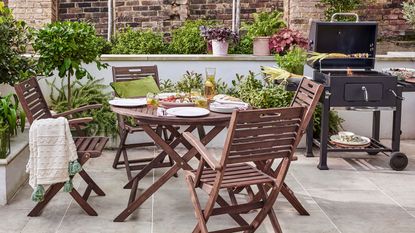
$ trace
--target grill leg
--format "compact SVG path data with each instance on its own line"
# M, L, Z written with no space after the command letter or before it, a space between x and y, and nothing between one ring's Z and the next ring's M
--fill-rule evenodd
M314 121L313 116L310 120L309 124L306 130L306 151L305 156L308 157L314 157L313 150L313 129Z
M378 141L379 141L380 137L380 111L374 111L373 114L372 132L372 138Z
M402 111L401 113L402 107L402 100L398 99L397 100L396 109L393 113L393 120L392 139L392 150L395 152L400 151L400 144L401 126L401 117ZM402 90L398 88L398 95L402 97Z
M321 170L327 170L329 169L327 165L327 153L328 141L329 125L329 121L330 101L330 96L326 94L324 97L322 108L321 125L320 146L320 159L319 163L317 167Z

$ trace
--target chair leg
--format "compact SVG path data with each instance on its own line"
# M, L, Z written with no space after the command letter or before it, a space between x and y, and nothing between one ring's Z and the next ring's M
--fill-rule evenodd
M88 215L93 216L98 216L98 215L94 209L87 203L85 199L83 199L81 195L77 192L75 188L74 187L70 193L70 194L78 204Z
M289 202L298 212L300 215L309 216L310 214L308 212L297 198L294 194L292 190L288 187L286 183L285 182L281 188L281 193Z
M79 174L88 185L89 188L90 186L92 190L99 196L105 196L106 194L104 192L95 182L89 175L85 170L83 170L79 172Z
M122 130L119 146L116 153L113 164L113 168L116 169L118 169L117 168L121 154L122 150L123 151L126 140L128 133L128 131L124 130Z
M196 217L198 221L198 225L196 227L193 232L197 232L208 233L206 222L204 215L202 211L201 207L197 194L195 190L195 185L193 180L191 176L186 176L186 179L191 196L192 203L194 207Z
M128 159L128 157L127 153L126 148L123 148L122 153L126 171L128 179L129 180L133 179L132 178L130 163Z
M39 216L40 215L42 211L53 197L56 195L59 190L63 187L64 183L57 183L59 184L54 184L49 187L46 192L44 196L44 200L36 204L36 205L31 211L28 215L28 216L33 217Z
M270 211L268 214L269 218L274 230L274 232L281 233L282 231L279 223L277 219L276 214L273 208L272 207ZM257 185L259 192L264 202L268 199L268 194L267 196L266 190L263 185Z

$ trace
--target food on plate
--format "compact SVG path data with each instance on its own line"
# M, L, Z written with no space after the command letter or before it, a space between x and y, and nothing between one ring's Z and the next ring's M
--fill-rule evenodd
M215 95L213 98L214 101L226 101L239 102L243 102L238 98L223 94L217 94L219 95Z
M399 80L403 80L415 78L415 69L403 68L387 68L389 69L384 69L383 72L394 76L398 77Z

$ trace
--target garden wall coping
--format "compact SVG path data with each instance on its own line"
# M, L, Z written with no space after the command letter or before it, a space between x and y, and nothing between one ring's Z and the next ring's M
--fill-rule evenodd
M173 54L154 54L150 55L146 54L142 55L138 54L125 55L121 54L105 54L101 56L101 61L274 61L274 56L265 56L243 55L237 55L217 56L206 54L182 55L184 54L171 55ZM376 59L380 61L415 61L415 54L411 52L391 52L385 55L377 55Z

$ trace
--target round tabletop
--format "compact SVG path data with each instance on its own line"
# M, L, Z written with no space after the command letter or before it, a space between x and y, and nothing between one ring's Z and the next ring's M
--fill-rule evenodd
M123 116L133 117L137 120L142 123L151 124L174 125L213 125L211 126L220 125L228 125L232 114L217 113L211 111L208 116L200 117L187 117L165 116L157 116L157 108L148 108L147 106L141 107L123 107L111 106L112 111Z

